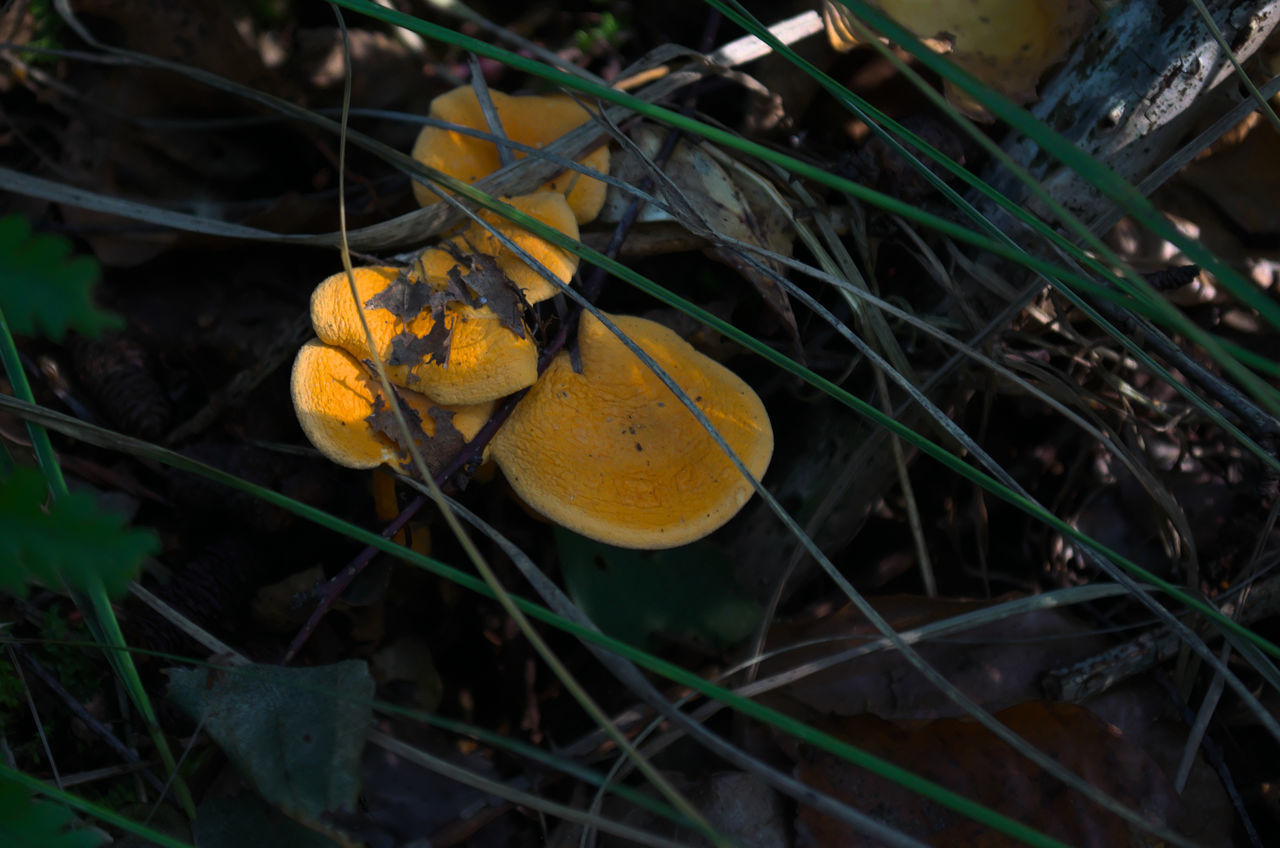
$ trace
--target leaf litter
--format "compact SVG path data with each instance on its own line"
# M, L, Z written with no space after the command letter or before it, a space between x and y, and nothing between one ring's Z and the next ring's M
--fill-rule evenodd
M514 734L524 732L526 728L515 729L523 714L528 714L526 699L535 701L533 706L541 708L541 725L536 728L538 732L558 732L559 738L565 738L578 727L557 712L565 712L560 705L564 700L538 671L527 671L530 667L515 640L504 627L504 622L492 609L481 604L460 600L454 588L424 581L420 576L407 577L397 572L391 584L393 589L383 594L373 606L372 613L379 616L386 615L385 639L390 640L406 632L405 620L412 621L415 634L420 628L426 635L425 639L440 666L445 693L443 701L446 710L455 710L482 723L490 723ZM1039 785L1044 780L1042 776L1030 772L1026 766L1014 760L1005 760L991 750L987 742L977 743L968 735L971 729L947 714L944 705L932 700L921 686L894 666L892 656L885 654L880 659L889 658L879 667L872 662L844 668L845 676L818 677L812 680L810 690L801 694L801 689L793 689L789 693L804 711L804 715L825 715L834 730L843 733L848 732L859 745L864 734L868 740L886 739L886 745L901 745L910 750L915 745L922 751L919 768L923 771L929 768L927 752L943 753L960 764L960 771L981 776L990 772L993 776L988 780L982 780L984 792L1001 774L1007 779ZM1025 723L1024 735L1039 741L1036 727L1047 733L1057 728L1060 736L1067 739L1078 737L1082 740L1080 756L1106 763L1105 757L1112 753L1112 747L1103 744L1107 738L1107 732L1099 731L1095 723L1083 714L1065 715L1049 707L1035 704L1033 688L1033 673L1062 659L1067 654L1060 647L1050 648L1043 646L1029 649L1025 644L1019 644L1018 632L1012 624L1003 629L998 627L986 633L969 636L982 635L987 644L979 647L959 641L926 647L925 651L937 651L929 656L949 673L954 673L962 689L976 695L981 694L984 702L998 706L1006 704L1023 704L1024 715L1008 720ZM240 527L235 532L240 533L264 551L264 560L271 561L278 573L264 574L263 582L268 583L279 577L281 571L291 571L301 564L311 565L321 562L331 571L344 563L348 553L336 550L331 539L317 539L312 532L299 532L296 526L286 533L281 532L281 527L273 526L270 532L261 531L251 522L227 522L228 510L217 498L209 498L206 508L196 510L184 509L180 518L165 514L161 507L151 506L149 514L161 527L161 534L166 546L160 556L165 566L170 567L188 557L197 544L191 540L228 533L227 526ZM431 309L437 317L444 316L445 307L452 304L476 305L481 302L491 306L495 303L503 305L501 309L495 309L511 327L523 310L523 304L515 303L496 278L491 278L491 269L471 266L465 274L460 270L450 276L449 289L445 291L432 291L426 286L414 290L405 289L388 295L388 308L403 319L416 316L426 309ZM242 346L211 341L205 336L204 349L192 346L180 348L170 343L160 343L159 336L142 334L139 338L156 351L161 373L159 383L172 393L175 403L181 406L186 398L200 395L203 386L211 384L215 385L227 375L228 369L225 363L237 356L243 356ZM353 475L320 468L301 462L289 463L279 475L273 476L273 486L294 494L304 501L333 510L340 515L363 517L359 494L360 487L352 485ZM782 255L790 255L790 247L783 249L780 242L771 241L777 234L769 231L777 226L766 221L767 214L761 211L761 200L749 196L747 186L752 183L742 181L742 174L734 168L722 165L714 156L709 160L728 175L729 187L716 189L714 202L721 205L717 208L708 208L703 214L707 219L716 221L716 227L730 227L730 218L735 215L741 219L737 224L745 227L735 238L769 248ZM215 444L220 439L255 439L288 441L293 435L285 418L280 415L278 399L263 395L256 395L240 406L227 411L224 418L213 426L207 433L197 434L197 447ZM151 320L152 326L164 326L166 332L173 336L186 336L188 345L192 339L201 339L204 331L221 320L225 311L210 305L221 297L251 300L262 295L253 287L239 284L228 276L225 286L219 286L219 294L206 296L178 308L174 306L176 301L170 302L163 320ZM1123 798L1127 792L1145 791L1163 804L1167 798L1164 788L1129 751L1121 750L1122 767L1113 775L1101 775L1101 785L1107 786ZM815 611L826 601L825 597L813 606L807 607L798 602L786 606L786 611L792 613L796 630L781 629L771 641L771 645L780 644L805 633L813 637L843 639L840 644L850 646L863 643L867 635L865 630L845 622L843 631L838 628L819 634L816 628L805 632L805 620L822 619ZM127 232L123 237L148 241L151 252L171 251L181 256L185 280L200 280L193 287L213 289L212 281L203 280L189 270L200 264L202 254L189 242L166 241L153 234L143 233L142 240L136 232ZM1083 650L1094 645L1099 636L1077 622L1072 623L1056 616L1048 616L1039 620L1044 627L1037 629L1028 624L1028 631L1034 631L1030 638L1066 634L1064 641L1070 641L1070 634L1077 634L1079 644L1071 645L1073 649ZM302 195L312 206L319 205L328 211L332 206L332 199L322 199L314 191L314 186L323 186L326 180L332 180L333 172L326 167L316 149L308 148L300 158L310 170L306 175L312 182L298 182L306 190ZM540 533L539 525L523 516L518 510L507 510L502 529L512 535L525 550L538 550L539 545L546 545L545 533ZM901 283L902 268L896 266L895 251L901 250L884 231L876 230L872 234L879 265L878 270L885 270L884 278L892 283ZM443 362L448 359L448 347L444 338L437 336L429 343L407 338L403 340L404 347L398 355L405 357L419 355ZM706 178L699 175L695 166L689 165L689 176L672 177L672 181L681 188L687 197L713 193L712 186L723 180L719 177ZM343 655L343 648L351 649L349 634L337 627L326 642L321 642L308 660L324 662ZM782 291L768 288L773 282L766 277L763 290L760 280L751 280L751 284L773 313L778 315L781 322L794 328L795 318L787 319L780 306L785 304L789 313L790 307ZM881 809L902 809L905 816L919 812L921 808L910 806L912 799L893 796L876 788L873 794L858 797L855 801L862 808L871 803L866 799L880 799ZM687 666L696 662L704 663L701 668L714 664L719 658L705 653L705 646L672 645L673 653L682 653L682 660ZM136 303L134 292L139 284L123 275L113 275L110 281L112 294L126 303ZM434 426L437 432L453 430L447 413L434 413L430 422L414 421L413 426L417 433L415 441L420 440L424 432ZM148 285L168 286L175 275L171 270L167 272L162 267L141 265L140 279L152 281ZM85 182L92 187L112 194L119 181L109 170L103 174L92 170L85 171L89 176ZM917 613L914 619L909 611L893 619L900 627L907 627L911 621L933 620L931 616L955 615L955 610L940 610ZM390 424L390 411L384 402L377 412L377 427L386 435L393 439L400 438L398 428ZM805 401L792 403L792 398L779 402L781 395L775 394L769 399L771 404L778 407L794 405L798 417L810 418L811 406ZM894 513L896 505L887 498L878 508L879 514L873 517L872 530L882 527ZM463 808L463 803L442 804L447 809L438 809L436 823L447 823L458 818L457 811ZM87 229L84 236L104 250L110 242L124 241L113 234L104 237L97 229ZM210 189L217 210L222 213L234 208L222 202L237 199L231 194L219 193L218 189ZM66 136L66 143L84 144L87 151L94 135L81 128L76 134ZM411 809L423 803L412 797L401 798L404 810L395 814L403 817L401 821L410 821ZM818 780L823 779L817 767L810 760L796 759L797 767ZM1215 579L1229 577L1232 572L1229 564L1214 563L1210 576ZM142 310L121 308L114 299L113 304L135 325L145 315ZM136 77L130 81L129 87L133 94L147 94L148 81ZM976 594L983 589L976 580L961 581L956 577L957 584L964 587L971 594ZM157 96L153 101L158 104L155 114L163 114L175 100ZM280 223L279 231L290 231L292 227L302 227L298 220L286 220L283 216L273 223ZM831 357L829 351L820 349L823 343L811 340L806 329L806 343L821 356ZM134 15L143 15L151 4L145 3L115 4L131 8ZM1142 719L1152 715L1154 710L1150 703L1143 703L1133 710ZM963 514L955 518L956 513L949 513L945 520L951 523L953 519L965 529L973 529ZM1029 568L1030 580L1042 582L1057 579L1059 575L1034 574ZM183 485L176 481L172 487L171 497L174 502L187 503L179 498ZM335 28L316 33L321 39L336 40L339 34ZM219 44L202 45L202 55L219 55ZM804 600L812 599L812 584L801 587L798 597ZM1060 751L1051 738L1038 743L1044 749L1055 753ZM189 181L182 183L182 195L197 196L201 191L188 186ZM512 821L519 821L518 816L508 816L504 821L504 834L511 834ZM1198 439L1185 446L1187 450L1203 450L1207 445ZM424 835L421 829L411 829L401 832L406 839ZM380 40L357 36L355 43L376 45ZM122 125L121 131L110 135L114 140L135 131ZM407 94L406 99L391 105L414 111ZM1116 836L1121 831L1108 831L1104 823L1098 823L1099 832L1109 836ZM230 38L226 27L219 27L210 31L221 34L218 39ZM749 280L754 269L738 266L737 271ZM859 707L879 714L873 718L868 718L857 713ZM271 226L273 210L268 209L261 214L265 215L264 225ZM465 643L475 633L482 633L482 637L475 640L481 648ZM1029 544L1024 542L1025 548L1019 552L1024 558L1030 550L1035 567L1034 552ZM323 577L325 569L318 569L310 574L312 582ZM154 190L155 179L143 185L142 194ZM262 333L261 327L273 325L265 322L260 325L251 322L250 329ZM951 744L947 740L952 737L969 740L967 744ZM1140 428L1128 434L1137 440L1145 437ZM74 230L77 226L69 213L63 220ZM970 566L965 557L957 557L956 566ZM286 57L285 64L281 66L287 73L294 58ZM190 321L179 319L169 320L174 313L190 317ZM861 516L846 517L851 526L861 520ZM854 780L847 775L837 774L834 781ZM1046 807L1046 816L1060 809L1051 804ZM146 151L154 149L155 143L147 143L139 148ZM501 709L508 703L516 705L508 714ZM221 51L222 56L239 55L235 50ZM367 786L376 793L382 790L371 781ZM859 573L859 566L855 563L850 565L850 573ZM793 654L790 661L798 663L804 655ZM133 46L145 46L137 43L137 37L130 35L129 39ZM198 357L195 353L214 354L209 360ZM914 719L932 722L925 725L910 724ZM131 163L136 159L143 159L136 152L127 159ZM151 199L170 200L163 192ZM836 836L831 844L842 844L843 836ZM689 266L688 259L683 257L678 261L681 266ZM988 803L1001 810L998 798ZM248 159L248 169L254 169L256 160ZM548 547L549 557L562 553ZM822 826L809 820L817 834ZM403 45L397 42L397 55L404 52ZM244 146L232 146L232 152L245 150ZM1248 171L1248 163L1243 161L1240 172ZM695 768L688 768L689 775L699 774ZM390 301L393 295L401 298L397 304ZM288 536L290 546L286 547L281 540ZM778 796L765 793L767 797L776 802ZM601 617L608 618L608 609L601 611ZM129 264L138 264L142 261L134 257ZM1020 462L1026 458L1015 454L1015 461ZM1224 470L1220 475L1220 479L1226 479L1228 472ZM433 795L430 803L442 805ZM802 121L796 124L802 131L806 128ZM193 361L200 361L198 366L185 365ZM1133 778L1133 783L1125 783L1122 778ZM804 145L804 139L797 134L798 143ZM959 830L943 830L949 833L964 833ZM291 286L298 291L302 291L303 285ZM863 558L860 552L855 559L860 563ZM965 594L965 590L953 590L955 594ZM741 797L748 797L746 790L741 790ZM1266 212L1260 204L1255 211ZM838 785L832 789L838 794L841 790ZM1027 344L1026 339L1017 339L1018 343ZM965 505L960 501L958 509L962 511ZM711 785L712 779L705 779L705 785ZM187 102L190 98L181 98L177 102ZM1057 625L1062 625L1061 631L1053 630ZM158 88L153 94L160 94L164 91ZM476 655L483 658L480 663L475 660ZM800 815L809 815L802 807ZM945 824L945 828L953 827L953 822ZM698 163L705 166L706 162L699 158ZM173 149L173 145L164 145L165 149ZM289 263L281 261L280 265L288 267ZM1160 398L1161 402L1168 403L1168 398ZM371 644L369 648L373 651L378 646ZM452 73L454 69L445 68L445 72ZM1120 724L1119 718L1108 717ZM182 363L183 367L175 367L174 363ZM796 444L805 444L798 437ZM844 718L831 719L833 714ZM1239 727L1228 725L1235 732ZM1255 199L1250 202L1261 204L1260 200ZM1081 768L1088 768L1090 764L1084 763ZM102 71L105 77L112 71ZM241 161L230 156L229 161ZM254 633L254 638L260 638L261 634ZM214 164L202 166L213 169ZM956 504L949 504L947 508L954 508ZM360 644L357 648L362 650L366 647ZM357 79L358 86L365 81ZM1056 317L1060 318L1066 313L1059 313ZM949 528L958 537L959 532ZM1247 221L1253 219L1236 216ZM856 534L850 530L849 538ZM1046 824L1046 828L1058 825ZM719 262L727 257L718 257ZM414 343L422 346L415 349ZM401 86L395 90L406 90ZM69 452L75 449L67 446Z

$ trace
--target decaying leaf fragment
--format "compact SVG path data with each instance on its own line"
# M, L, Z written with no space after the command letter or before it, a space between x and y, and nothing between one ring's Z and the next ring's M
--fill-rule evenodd
M1076 39L1086 31L1097 15L1093 3L1084 0L884 0L870 1L920 38L940 47L950 46L950 59L991 87L1019 103L1034 100L1037 80L1049 67L1064 58ZM824 18L830 43L838 50L849 50L858 42L849 9L835 0L824 0ZM959 100L956 92L948 92L953 100Z
M654 193L663 196L673 210L674 216L652 207L642 210L639 221L677 220L696 234L708 238L713 244L705 250L707 255L734 268L751 283L793 338L797 335L795 318L786 292L768 273L749 263L740 250L715 242L723 237L762 247L788 258L794 246L794 219L785 201L764 177L715 150L711 145L681 140L661 168L665 178L655 184ZM652 174L652 166L634 153L614 157L613 176L635 186ZM640 124L629 134L639 153L651 161L656 156L668 131L651 124ZM632 196L611 186L600 218L607 221L619 221ZM757 255L758 264L783 274L783 265Z
M869 714L823 723L821 729L1044 833L1071 845L1153 845L1162 844L1064 785L969 718L940 719L926 724L889 722ZM1124 804L1163 825L1177 828L1185 824L1186 810L1168 778L1146 753L1081 705L1033 701L1012 707L995 715L1002 723L1070 770ZM1011 845L1020 843L893 782L835 756L803 746L789 745L798 777L808 786L884 814L888 823L913 837L934 845ZM797 813L798 845L866 846L880 843L854 831L848 825L802 805Z

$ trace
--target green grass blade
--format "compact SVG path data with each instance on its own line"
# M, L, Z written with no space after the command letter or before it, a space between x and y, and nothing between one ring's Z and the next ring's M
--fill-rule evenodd
M0 795L0 809L8 810L14 801L12 790L4 789L6 783L19 787L27 792L45 796L53 801L69 807L163 848L192 848L191 844L177 839L122 816L106 808L54 787L0 763L0 791L5 795ZM99 841L80 841L64 843L34 840L29 842L3 843L20 848L66 848L97 845ZM8 827L25 823L9 819L6 815L6 820L0 822L0 836L4 836ZM24 832L29 836L37 834L36 826L44 827L41 823Z
M130 655L124 651L113 651L110 655L122 683L143 719L162 762L173 777L174 792L187 815L194 818L195 806L185 783L177 773L176 761L155 716L155 712ZM97 637L113 647L124 648L126 644L113 610L103 575L92 569L81 569L69 573L84 580L84 586L67 586L77 604L86 614L86 620ZM47 432L41 427L28 422L28 429L47 489L55 502L68 500L69 493ZM19 358L14 338L10 332L4 311L0 308L0 361L18 399L34 403L34 397ZM116 537L127 546L127 552L142 555L151 548L141 537L124 535ZM79 499L71 499L68 504L57 508L69 518L84 518L90 514ZM119 577L118 569L110 573L114 580Z
M1005 97L987 87L970 74L927 48L914 35L868 4L859 0L840 0L850 11L908 51L926 66L943 76L1015 130L1034 140L1038 147L1083 177L1092 185L1152 232L1180 248L1189 258L1211 273L1238 299L1254 309L1273 326L1280 328L1280 305L1273 300L1197 241L1181 233L1135 188L1109 167L1077 148L1066 139ZM1154 294L1143 281L1127 276L1127 283L1136 286L1135 293L1161 313L1166 325L1183 333L1202 346L1257 399L1273 413L1280 414L1280 405L1273 405L1271 394L1258 377L1231 357L1220 344L1174 307ZM1068 226L1081 225L1069 217L1062 222Z
M907 772L852 745L809 727L803 722L738 695L672 663L570 621L527 599L512 595L513 602L528 616L585 641L599 646L646 669L717 700L721 700L742 714L773 725L812 745L875 772L968 817L1034 845L1056 845L1060 844L1005 816L981 806L959 794ZM449 580L473 592L492 598L492 589L479 578L398 545L382 536L281 494L259 486L165 448L118 434L21 400L0 395L0 408L79 440L166 464L256 497L358 542L369 545L398 559Z

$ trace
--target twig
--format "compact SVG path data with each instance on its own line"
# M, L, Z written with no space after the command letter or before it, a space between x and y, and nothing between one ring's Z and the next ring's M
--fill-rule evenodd
M1167 629L1163 628L1144 633L1138 637L1076 664L1048 672L1040 682L1048 698L1076 703L1085 701L1110 689L1122 681L1148 670L1177 654L1182 644L1178 636ZM1237 615L1235 608L1239 604L1234 600L1220 605L1224 614L1232 615L1244 625L1273 613L1280 602L1280 574L1252 585L1243 607Z
M34 657L20 644L20 643L11 642L6 647L55 695L62 701L68 709L115 752L133 766L143 767L142 776L157 792L163 793L164 785L150 769L146 768L138 753L118 739L110 730L96 718Z
M229 407L250 393L279 367L295 355L298 348L312 333L310 315L306 312L288 324L279 335L274 343L251 365L237 374L211 396L206 404L192 416L172 430L163 440L163 444L172 445L202 431Z

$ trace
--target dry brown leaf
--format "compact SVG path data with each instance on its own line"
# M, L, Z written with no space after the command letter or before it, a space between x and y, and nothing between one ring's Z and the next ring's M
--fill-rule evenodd
M1042 696L1036 680L1046 670L1082 659L1106 648L1109 643L1063 610L1042 610L978 627L950 637L920 643L915 647L928 662L944 671L951 682L971 698L993 710ZM880 651L810 675L773 694L793 707L797 704L822 714L852 715L868 711L884 718L926 719L959 714L959 709L895 652ZM821 620L776 627L770 635L767 650L817 639L831 638L821 644L788 651L765 664L762 677L864 644L880 635L852 606ZM875 609L899 632L982 608L994 602L941 600L905 595L875 598Z
M1238 227L1241 235L1251 237L1280 235L1280 204L1275 203L1280 188L1280 137L1269 124L1263 122L1250 129L1240 142L1220 150L1187 166L1178 179L1197 189L1205 200L1222 212L1228 221Z
M730 160L730 171L723 167L707 145L681 140L661 169L670 183L658 183L653 192L664 196L675 212L675 219L690 218L690 230L714 241L713 233L767 249L784 256L791 256L794 239L794 225L790 210L780 206L767 188L765 178ZM734 249L713 244L705 250L709 256L734 268L751 283L794 340L799 336L788 295L779 284L766 273L751 266ZM612 175L635 186L652 174L649 166L630 153L614 157ZM638 149L652 161L663 144L666 129L642 123L630 134ZM618 220L632 197L611 187L601 217L605 220ZM640 221L669 220L661 210L646 209L641 212ZM784 269L777 263L762 259L761 264L781 274Z
M866 715L832 721L821 729L1057 839L1073 845L1156 845L1157 841L1069 789L969 718L941 719L923 724L897 723ZM1144 752L1082 706L1030 701L1000 712L996 718L1050 757L1122 803L1163 824L1176 827L1185 811L1170 781ZM935 845L1002 846L1020 843L842 759L804 747L791 752L797 764L797 776L807 784L849 802L911 836ZM803 806L797 814L798 846L860 846L876 844L845 825Z
M434 405L429 408L431 422L423 421L417 411L402 402L401 412L412 435L420 455L431 474L438 474L465 447L466 439L453 424L454 412ZM382 394L378 393L374 399L373 410L367 420L374 431L386 437L399 447L403 456L411 456L398 421L390 408L385 404Z

